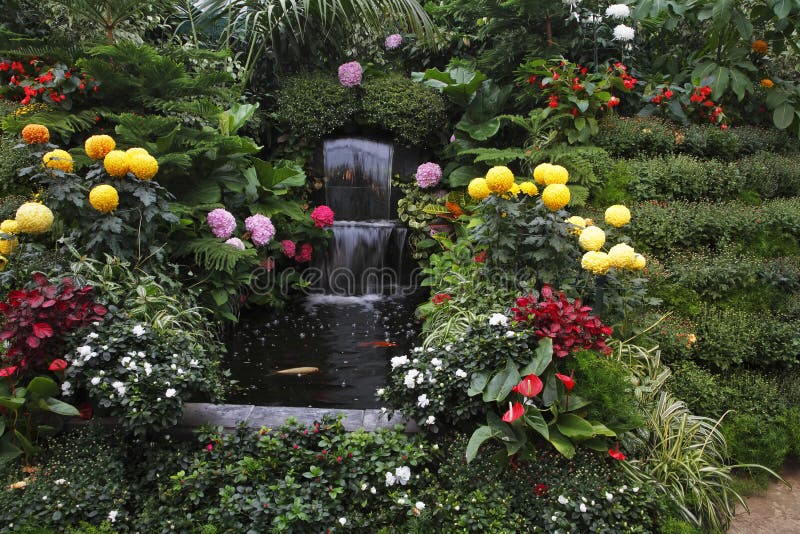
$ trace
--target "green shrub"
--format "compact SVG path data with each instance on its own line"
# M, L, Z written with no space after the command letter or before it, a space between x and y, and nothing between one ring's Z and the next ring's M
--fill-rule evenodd
M789 436L783 424L777 424L773 421L767 421L756 415L740 413L733 413L724 420L722 429L728 441L728 449L730 457L737 463L749 464L753 463L762 465L780 473L784 461L790 449ZM754 470L751 474L757 478L770 476L758 470Z
M13 148L23 142L18 136L4 135L0 135L0 196L15 195L28 195L35 190L35 185L31 180L17 176L19 169L35 164L35 160L30 155L28 150L24 150Z
M641 426L642 419L636 406L630 372L619 360L599 356L593 352L583 351L575 354L575 378L580 387L580 394L582 398L592 401L587 408L587 419L602 421L612 429L631 429Z
M354 91L341 85L336 78L319 73L302 74L287 78L277 96L277 109L276 114L278 122L289 125L292 134L313 140L329 134L348 123L359 107Z
M764 151L772 153L780 153L793 152L800 149L800 144L795 136L785 135L785 132L772 128L762 128L750 126L739 126L728 131L737 138L741 155L754 154L760 151Z
M710 125L689 125L683 133L683 138L678 147L678 151L704 158L717 158L730 161L740 153L740 146L738 137L728 130L723 130L718 127Z
M660 525L660 534L704 534L703 530L681 519L669 518Z
M743 189L757 192L760 197L765 198L800 196L800 156L794 154L784 155L761 151L753 155L741 159L733 163L741 176Z
M677 199L690 200L712 199L717 200L726 200L736 198L741 188L740 180L735 166L716 160L700 160L695 157L683 155L671 155L658 158L641 159L628 161L634 178L627 187L632 198L636 200L673 200Z
M628 204L631 199L628 189L630 182L634 180L634 176L630 167L626 161L615 161L610 165L597 170L600 177L600 186L592 189L592 200L594 205L599 206L608 206L616 204Z
M593 139L594 143L608 151L613 157L626 158L642 155L659 155L671 153L675 150L676 142L676 127L669 122L656 118L638 118L609 117L600 122L600 134Z
M798 242L800 235L800 198L770 200L756 207L740 202L723 202L717 203L676 201L667 203L651 201L635 205L632 210L632 218L629 234L638 249L663 256L682 248L696 249L706 247L712 250L717 250L731 243L735 244L740 252L745 251L762 256L790 256L800 253Z
M358 116L357 121L392 133L396 141L410 145L425 145L436 134L446 131L444 102L439 92L420 83L416 83L405 77L397 74L391 74L376 78L368 78L363 84L363 94L361 102L362 112Z

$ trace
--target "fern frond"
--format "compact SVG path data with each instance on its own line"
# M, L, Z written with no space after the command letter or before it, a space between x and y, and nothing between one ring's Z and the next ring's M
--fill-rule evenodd
M27 114L19 118L12 115L5 116L0 123L0 129L7 132L19 133L25 125L34 122L46 126L51 130L67 138L75 133L91 129L96 124L95 117L108 111L104 108L93 108L77 112L70 112L58 110Z
M526 155L524 150L517 148L498 149L494 148L474 148L460 151L458 155L475 155L473 163L488 162L490 165L495 164L506 164L515 160L524 159Z
M207 270L224 272L227 274L233 274L239 261L247 259L253 259L258 255L254 248L242 250L226 244L214 238L200 238L187 242L184 248L187 252L194 255L195 262Z

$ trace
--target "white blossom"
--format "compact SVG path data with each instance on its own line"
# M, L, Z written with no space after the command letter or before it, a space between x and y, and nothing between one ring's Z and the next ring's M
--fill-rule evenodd
M441 368L443 364L443 362L441 359L437 358L433 358L432 360L431 358L431 363L437 370Z
M189 363L190 368L191 367L195 367L195 368L199 366L199 363L197 359L191 359Z
M148 377L151 374L152 370L152 365L147 362L146 362L143 364L145 373Z
M579 507L579 508L582 513L586 513L587 509L586 505L583 503L581 503Z
M68 396L71 394L71 383L67 381L66 381L61 384L62 393L63 395Z
M416 508L421 511L422 510L425 508L425 504L421 501L417 501L415 504L415 508Z
M85 358L91 354L92 350L90 346L86 345L79 347L75 350L77 351L79 356Z
M623 24L618 24L613 30L613 39L619 41L625 42L634 40L635 35L635 30L631 27L627 26Z
M580 0L562 0L562 3L566 6L570 8L570 10L574 10L580 3Z
M564 505L568 504L569 500L565 497L563 495L559 495L558 499L557 499L560 504Z
M499 313L495 313L490 316L489 321L489 326L507 326L508 322L508 318L503 314Z
M117 517L119 511L113 510L109 512L108 516L108 520L113 523L114 523Z
M432 416L428 416L425 422L426 425L431 425L435 424L435 416L431 415Z
M410 369L412 370L407 371L404 377L404 382L405 386L409 389L413 389L415 387L416 383L417 376L420 375L420 371L415 369Z
M56 480L53 482L57 485L68 485L67 479L61 478Z
M398 481L402 485L406 485L410 479L411 475L410 468L406 466L402 466L395 469L395 475Z
M430 400L428 399L426 394L420 394L417 399L417 403L420 408L424 408L428 406L430 404Z
M91 333L90 333L86 336L90 339L96 339L100 336L97 333L93 332Z
M121 397L125 395L126 389L125 385L121 382L120 381L116 381L111 384L114 389L116 390L117 394Z
M379 396L381 396L385 394L385 388L379 388L376 390L376 394Z
M639 489L639 487L633 487L632 490L634 493L638 493Z
M465 371L461 369L457 369L455 373L455 376L461 378L466 378L468 375Z
M370 493L374 495L375 493L376 495L377 491L375 487L373 485L370 489Z
M506 338L512 338L516 335L514 331L510 331L510 330L506 332Z
M610 502L612 502L614 497L612 493L606 492L605 495L606 499Z
M101 382L101 378L98 376L94 376L90 381L91 385L95 386L99 384Z
M407 356L405 355L404 355L396 357L392 357L390 361L392 369L408 364L409 360Z
M345 525L347 521L346 518L342 517L341 516L338 520L339 523L343 526Z
M165 393L165 397L170 398L175 396L177 392L174 388L168 388Z
M624 4L612 4L605 10L605 16L620 20L624 19L630 16L631 12L629 7Z
M397 480L395 476L392 472L386 472L385 477L386 486L391 486L395 484Z
M139 324L138 324L133 327L132 332L136 337L140 337L146 333L146 332L143 326Z

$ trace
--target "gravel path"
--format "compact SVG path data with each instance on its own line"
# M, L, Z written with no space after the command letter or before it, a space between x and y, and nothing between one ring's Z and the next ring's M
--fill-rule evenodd
M732 522L728 534L800 534L800 463L793 463L785 467L783 474L784 479L793 487L790 488L780 483L772 483L764 496L754 496L747 499L750 515L740 508Z

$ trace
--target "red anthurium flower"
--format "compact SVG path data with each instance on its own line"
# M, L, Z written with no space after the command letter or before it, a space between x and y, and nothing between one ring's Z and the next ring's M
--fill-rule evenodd
M446 302L450 300L452 300L452 298L449 294L443 293L438 293L432 297L432 303L437 306Z
M556 372L555 376L564 383L568 393L573 389L575 385L575 381L572 377L557 373Z
M626 455L619 450L618 446L614 449L609 449L609 455L616 460L621 461L625 461L627 457L626 456Z
M526 397L533 397L539 394L543 389L543 383L539 377L534 374L530 374L522 379L517 385L512 388L512 390Z
M79 410L79 418L86 420L90 420L93 415L93 407L88 403L85 402L80 405Z
M0 377L9 377L15 373L17 369L17 366L11 366L6 368L0 369Z
M49 364L48 370L53 371L63 371L67 368L68 364L65 360L61 359L55 359Z
M511 423L515 421L521 417L525 412L525 407L519 402L517 402L512 405L509 403L510 409L503 415L502 420L505 422Z

